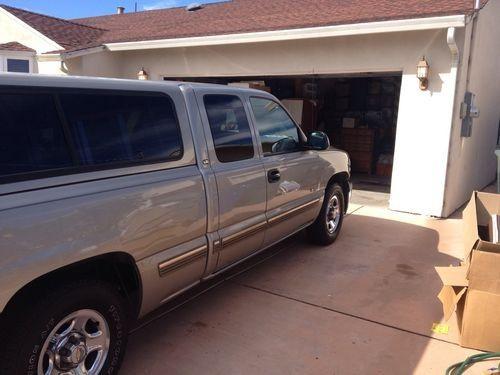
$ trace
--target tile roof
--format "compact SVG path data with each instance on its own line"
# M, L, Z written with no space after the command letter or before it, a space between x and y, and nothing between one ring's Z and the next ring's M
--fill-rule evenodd
M2 5L1 6L62 46L67 50L77 50L114 42L125 42L228 34L347 24L461 14L469 14L473 12L474 0L271 0L234 0L204 5L202 9L190 12L183 8L173 8L77 19L69 21L30 12ZM481 0L483 5L489 0Z
M323 26L400 19L472 13L474 0L271 0L234 0L212 4L208 4L198 11L189 12L182 8L175 8L80 19L75 21L83 24L111 30L104 35L105 42L119 42L215 35Z
M17 42L10 42L6 43L0 44L0 50L3 51L7 51L26 52L34 52L36 51L24 45Z

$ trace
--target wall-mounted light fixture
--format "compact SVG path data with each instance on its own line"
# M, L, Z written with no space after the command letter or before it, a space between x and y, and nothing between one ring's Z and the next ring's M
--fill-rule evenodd
M429 73L429 69L430 67L424 56L423 56L419 62L417 66L417 78L418 78L420 82L419 86L421 90L427 90L428 86Z
M138 79L141 80L147 80L149 79L149 75L148 74L144 68L144 66L137 74Z

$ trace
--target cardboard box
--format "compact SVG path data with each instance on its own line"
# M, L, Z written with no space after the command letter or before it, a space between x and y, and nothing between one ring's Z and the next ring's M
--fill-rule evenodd
M489 242L487 236L488 231L481 229L488 226L492 216L500 212L500 195L474 192L472 197L463 214L464 238L465 250L463 263L457 267L435 267L443 283L443 287L438 296L442 303L444 316L447 321L455 311L456 312L461 331L460 345L471 348L488 351L500 351L500 244Z
M479 250L500 253L500 244L490 242L488 236L489 230L488 228L491 223L492 215L498 215L500 211L500 195L490 193L474 192L471 199L464 210L463 215L464 252L464 259L467 263L470 259L471 253L474 249Z
M359 123L357 118L353 118L345 117L342 120L342 127L345 128L353 128L357 127Z

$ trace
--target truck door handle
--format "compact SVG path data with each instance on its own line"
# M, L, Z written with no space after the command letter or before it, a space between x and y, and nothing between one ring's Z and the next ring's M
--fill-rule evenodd
M269 170L267 174L268 178L268 180L270 183L274 183L279 181L281 177L280 172L278 169L271 169L273 170Z

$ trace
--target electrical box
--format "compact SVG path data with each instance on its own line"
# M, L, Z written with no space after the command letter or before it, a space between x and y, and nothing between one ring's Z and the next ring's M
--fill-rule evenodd
M461 137L470 137L472 132L473 119L479 117L479 110L475 104L475 94L466 91L465 95L464 100L461 104L460 111L460 117L462 120Z

